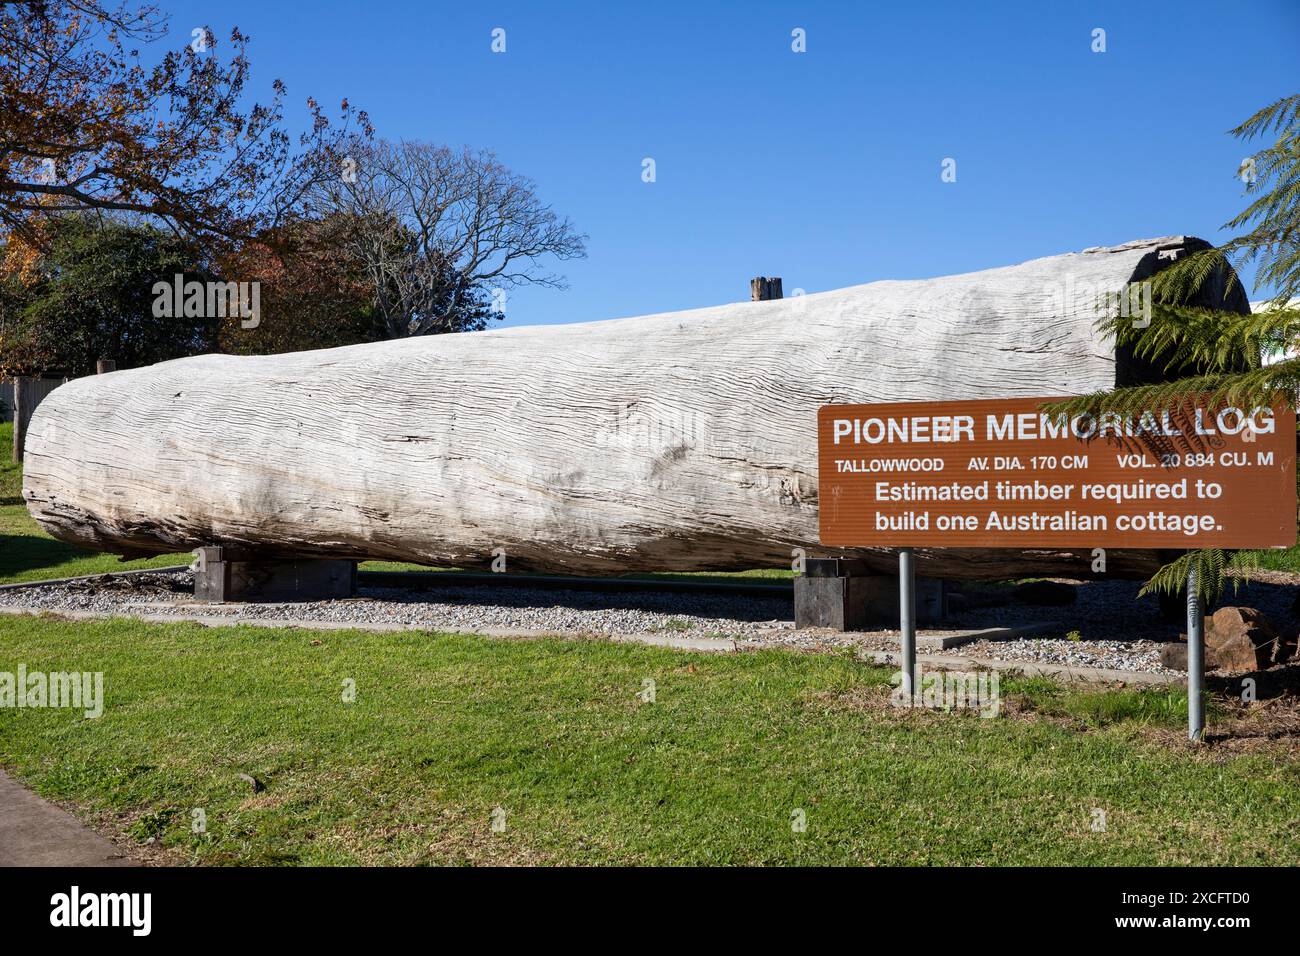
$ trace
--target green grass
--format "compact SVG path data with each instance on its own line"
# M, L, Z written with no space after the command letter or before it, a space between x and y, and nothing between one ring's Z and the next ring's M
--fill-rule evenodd
M1016 693L1038 713L1051 716L1073 718L1092 728L1100 728L1120 724L1148 727L1185 728L1187 723L1187 694L1185 686L1173 685L1163 688L1152 687L1099 691L1095 689L1066 686L1045 677L1017 678L1010 684L1011 692ZM1213 697L1206 697L1207 720L1212 724L1225 715L1222 707Z
M1300 572L1300 546L1295 547L1271 549L1259 552L1259 567L1263 569L1293 572Z
M772 568L760 568L729 572L708 571L696 572L640 572L617 575L617 577L632 580L677 580L696 583L713 581L722 582L765 584L775 584L792 581L795 573L790 569ZM428 571L482 573L484 568L459 568L422 565L406 562L370 561L360 564L361 570L411 572ZM560 572L511 572L524 576L532 574L570 576Z
M0 618L0 669L104 671L107 708L97 720L63 709L0 709L0 763L42 793L201 864L298 864L516 862L671 864L1295 864L1300 862L1300 765L1268 754L1241 755L1177 745L1151 726L1176 726L1186 702L1163 691L1088 692L1037 679L1003 683L1003 692L1050 716L980 718L969 713L905 712L881 705L888 673L846 656L777 651L713 656L602 642L506 641L428 633L311 632L300 630ZM505 833L492 833L489 816L498 805L507 811ZM195 808L206 813L207 833L190 832ZM656 682L653 704L637 699L646 678ZM1094 808L1106 811L1106 832L1091 832ZM254 775L267 789L255 795L238 774ZM794 811L806 814L807 831L792 832ZM342 700L348 680L355 682L355 702Z

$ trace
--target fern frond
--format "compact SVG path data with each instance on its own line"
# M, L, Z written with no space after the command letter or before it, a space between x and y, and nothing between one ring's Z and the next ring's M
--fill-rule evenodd
M1241 139L1250 139L1267 133L1272 129L1282 129L1294 126L1300 121L1300 93L1282 98L1260 110L1235 128L1229 131L1232 136Z

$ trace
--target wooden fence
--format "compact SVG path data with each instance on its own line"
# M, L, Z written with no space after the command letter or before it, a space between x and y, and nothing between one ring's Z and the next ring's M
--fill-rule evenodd
M15 420L14 437L14 458L18 461L22 461L22 439L35 409L43 399L59 386L66 382L67 378L23 378L22 383L23 409L17 409L17 382L13 379L0 380L0 422ZM20 412L21 420L17 419L16 412Z

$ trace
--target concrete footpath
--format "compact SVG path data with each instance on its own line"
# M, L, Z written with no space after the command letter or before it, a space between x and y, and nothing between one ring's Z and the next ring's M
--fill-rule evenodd
M83 867L136 865L108 840L83 825L69 813L39 797L0 771L0 866L68 866Z

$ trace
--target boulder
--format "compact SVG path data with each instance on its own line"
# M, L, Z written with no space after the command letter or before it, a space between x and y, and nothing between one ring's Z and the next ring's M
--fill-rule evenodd
M1160 649L1160 662L1164 667L1175 670L1187 671L1187 664L1188 646L1186 642L1186 635L1180 635L1180 641L1167 643ZM1218 661L1214 652L1207 647L1206 652L1205 666L1207 670L1215 670L1218 666Z
M1238 635L1212 648L1207 645L1207 669L1213 669L1226 673L1250 672L1270 666L1268 661L1261 663L1255 646L1246 635ZM1208 662L1208 658L1212 655L1215 661L1213 668Z
M1293 651L1293 645L1280 638L1266 616L1257 609L1245 607L1225 607L1204 618L1205 666L1207 671L1216 670L1226 674L1261 670L1286 659ZM1187 634L1180 634L1178 643L1170 643L1161 648L1160 659L1163 666L1178 670L1187 670Z
M1229 674L1241 671L1262 670L1280 661L1286 647L1263 612L1251 607L1221 607L1205 620L1205 670L1223 670ZM1183 643L1182 660L1187 662L1186 633L1180 633L1178 640Z
M1218 662L1218 668L1227 672L1248 671L1267 668L1277 661L1281 644L1277 632L1263 613L1253 607L1229 607L1219 608L1211 617L1206 618L1205 636L1207 651L1212 649Z

